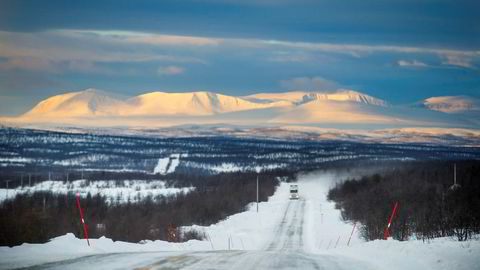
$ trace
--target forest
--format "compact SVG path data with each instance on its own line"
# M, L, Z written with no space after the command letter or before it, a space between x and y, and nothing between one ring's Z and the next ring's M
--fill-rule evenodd
M105 197L89 195L85 198L81 198L81 205L84 209L85 221L88 226L89 236L95 238L105 236L114 240L133 242L144 240L158 240L183 241L193 238L202 238L202 232L189 232L181 233L180 227L194 224L207 226L223 219L230 215L245 210L248 204L256 200L256 173L224 173L215 175L204 176L194 175L177 175L178 179L191 184L195 187L194 191L173 196L156 198L148 197L138 203L131 202L108 204ZM76 205L76 198L74 193L64 194L57 194L50 192L36 192L32 193L21 194L0 204L0 246L12 246L24 243L43 243L54 237L72 232L79 238L83 238L83 230ZM265 201L273 194L281 179L289 181L294 179L294 175L290 172L277 170L259 174L259 201ZM177 231L175 239L168 238L169 231L173 228Z
M393 169L382 174L376 174L359 178L354 178L338 183L328 192L328 199L335 202L336 208L341 210L342 218L346 221L359 222L362 237L367 240L382 239L385 235L385 229L392 214L395 202L398 204L389 233L396 240L420 239L426 240L434 238L450 236L462 241L469 239L480 232L480 161L425 161L423 162L413 162ZM454 183L454 173L456 166L456 186Z

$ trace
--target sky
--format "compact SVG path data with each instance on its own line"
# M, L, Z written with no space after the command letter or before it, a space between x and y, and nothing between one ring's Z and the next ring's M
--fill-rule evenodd
M344 0L340 1L320 0L142 0L72 1L0 0L0 115L13 115L25 112L41 100L53 95L93 88L129 96L133 96L151 91L184 92L205 90L230 95L241 96L261 92L282 92L295 90L316 91L331 91L344 88L359 91L388 101L393 104L409 104L432 96L459 95L480 96L480 1L472 0Z

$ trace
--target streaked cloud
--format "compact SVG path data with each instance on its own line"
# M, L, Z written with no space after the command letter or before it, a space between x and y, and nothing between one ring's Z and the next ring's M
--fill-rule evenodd
M215 46L253 48L285 48L296 49L305 51L317 51L347 54L356 57L360 57L364 55L383 52L413 54L435 54L445 58L450 59L454 62L459 59L480 58L480 50L460 50L436 48L424 47L402 46L374 44L354 44L311 42L304 42L256 39L211 37L167 35L141 32L125 31L105 31L83 30L58 30L51 32L67 36L74 36L78 38L96 37L100 40L116 43L133 43L150 45L155 46L169 46L173 45L196 46ZM306 59L306 53L302 55L280 55L278 59Z
M5 61L0 63L0 70L11 70L20 69L38 71L54 73L59 73L60 69L53 63L47 59L36 57L30 57L27 56L23 57L17 57L9 58Z
M401 67L407 67L424 68L429 66L425 63L417 60L399 60L398 62L397 60L397 65Z
M3 63L3 68L47 69L54 71L55 65L62 61L84 61L93 63L98 62L150 62L148 61L206 64L206 60L192 55L206 47L215 47L224 50L236 50L240 49L253 51L269 50L277 53L270 54L267 60L277 62L307 62L313 60L312 53L341 54L359 58L379 53L392 53L410 55L429 54L438 56L445 64L468 68L475 68L474 62L480 60L480 51L474 50L460 50L419 47L379 45L319 43L255 39L219 38L188 36L166 35L150 33L126 31L61 30L34 33L0 32L0 56L8 59L7 64ZM421 66L419 62L402 62L403 66ZM146 47L132 47L136 44L144 45ZM181 50L185 47L190 47L185 51ZM215 51L209 50L205 52L215 53Z
M171 46L173 45L178 46L214 46L218 45L222 42L221 39L202 37L171 35L156 34L140 32L124 31L111 31L89 30L56 30L55 33L66 36L80 38L89 38L96 37L104 42L140 44L148 45Z
M5 70L15 70L19 69L51 73L62 73L66 71L71 71L83 73L112 74L120 72L113 68L109 68L100 64L135 63L160 62L161 63L186 63L205 64L204 60L195 57L171 53L171 52L164 53L147 49L136 48L133 51L131 46L109 45L102 44L98 39L86 36L72 38L72 36L58 35L58 32L22 33L4 32L0 31L0 57L7 60L0 62L0 69Z
M166 66L164 67L160 67L157 69L157 73L160 75L177 75L182 74L186 71L185 70L183 67L173 66Z
M472 57L467 56L469 55L451 53L453 54L450 54L444 55L445 59L442 64L466 68L476 68L472 63Z

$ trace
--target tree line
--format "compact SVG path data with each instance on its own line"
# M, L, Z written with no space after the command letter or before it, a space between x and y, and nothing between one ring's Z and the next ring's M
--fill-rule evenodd
M386 173L350 179L338 184L328 192L328 199L335 202L344 220L359 222L362 237L367 240L380 239L384 238L384 231L395 202L398 202L398 208L392 224L391 231L393 239L404 240L415 238L424 240L439 237L451 236L461 241L469 239L474 235L480 233L480 161L462 161L456 162L458 186L454 186L454 162L441 161L431 162L416 162L393 169Z

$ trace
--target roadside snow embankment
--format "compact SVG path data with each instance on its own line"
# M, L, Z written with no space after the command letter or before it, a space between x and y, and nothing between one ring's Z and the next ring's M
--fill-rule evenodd
M343 247L329 251L328 253L335 256L345 256L368 262L374 265L380 269L403 270L407 269L430 270L467 270L478 269L480 262L480 240L472 240L464 242L460 242L450 238L438 238L428 242L424 242L420 240L401 241L391 240L377 240L356 245L352 247Z
M345 223L341 218L340 210L335 209L335 203L327 201L326 196L329 189L339 180L345 179L345 175L340 175L328 173L315 173L301 176L299 180L299 190L306 200L304 235L304 250L308 252L325 255L345 257L367 262L377 269L402 270L408 269L413 270L465 270L478 269L480 262L480 243L479 239L463 242L459 242L452 238L440 238L427 242L419 240L402 241L392 240L378 240L366 242L360 238L359 227L358 223L348 246L347 243L353 228L353 224Z
M192 229L205 232L208 239L212 244L211 248L217 250L226 250L230 249L241 250L262 250L273 240L276 229L284 213L288 203L289 187L288 183L281 183L274 195L269 198L268 202L263 202L259 203L259 209L257 214L256 209L256 203L250 204L247 211L230 216L226 219L216 224L206 227L194 225L187 227L183 227L187 230Z

